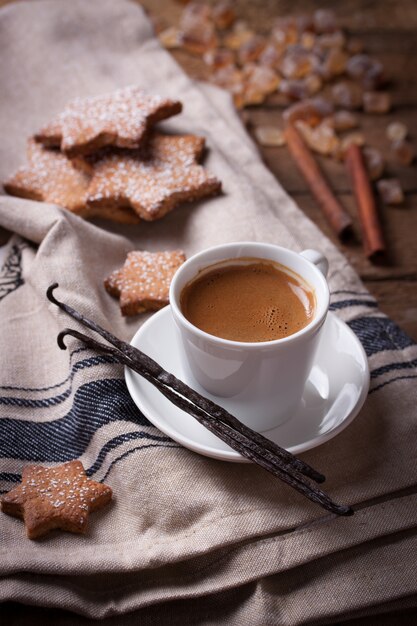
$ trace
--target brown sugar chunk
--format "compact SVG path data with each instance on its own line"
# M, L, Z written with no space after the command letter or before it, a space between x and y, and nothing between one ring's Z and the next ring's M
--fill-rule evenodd
M82 154L90 154L105 146L134 149L140 146L151 126L159 121L181 112L183 106L179 101L175 101L155 95L148 94L136 86L130 86L108 94L85 98L77 98L68 104L60 114L35 135L36 140L49 147L58 147L69 156L74 156Z
M87 200L87 190L91 179L86 173L75 168L68 158L56 150L45 148L31 139L28 143L28 165L19 168L16 172L4 185L6 192L12 195L35 200L53 203L66 208L73 212L84 216L88 211L86 204Z
M87 478L82 463L78 461L71 461L59 466L49 468L36 465L31 465L23 468L22 483L1 497L1 507L4 513L24 519L27 535L31 539L37 539L55 528L75 533L85 533L87 529L88 514L105 506L112 499L112 491L109 486Z
M93 168L93 176L89 190L88 207L131 207L141 219L151 221L161 218L181 202L193 200L219 193L222 183L196 162L201 156L204 146L204 138L191 135L180 135L172 136L155 133L150 139L146 149L138 151L128 151L107 154L97 161Z
M122 314L126 316L134 315L149 310L158 310L169 303L169 290L171 281L176 271L185 260L185 253L179 250L161 252L135 251L129 253L123 267L110 275L105 281L105 288L112 296L119 297Z

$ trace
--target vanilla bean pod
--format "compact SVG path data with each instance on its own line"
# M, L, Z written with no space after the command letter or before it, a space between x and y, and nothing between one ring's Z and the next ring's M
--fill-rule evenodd
M310 484L294 468L290 468L277 457L240 432L236 431L230 424L218 420L193 403L189 399L180 395L178 391L167 385L151 373L142 365L133 360L123 351L100 343L84 334L72 329L67 329L58 334L58 343L61 349L65 349L64 337L70 335L80 340L87 346L113 356L116 361L127 366L138 373L156 387L169 400L175 405L186 412L226 443L245 457L257 464L295 489L307 498L333 513L340 515L348 515L352 513L350 508L335 503L322 491Z
M142 365L137 363L126 355L124 351L102 344L82 333L73 329L66 329L60 332L57 338L58 344L61 349L67 349L63 339L67 336L72 336L80 340L87 346L110 355L119 363L125 365L143 377L156 387L171 401L199 421L212 432L218 435L220 429L223 425L230 433L231 437L235 439L238 443L250 449L257 454L262 454L267 461L284 472L289 471L288 465L277 456L258 444L253 440L235 430L232 426L214 417L199 406L194 404L187 395L184 397L181 393L147 371ZM290 468L292 472L298 472L294 468ZM177 404L181 400L182 405Z
M213 402L201 395L171 374L167 372L155 361L131 345L119 339L96 323L84 316L68 305L57 300L52 293L59 285L55 282L47 290L47 298L62 310L88 328L96 332L119 350L138 363L161 382L172 387L204 411L217 419L230 425L250 439L279 457L282 461L301 473L321 484L326 478L309 465L272 441L241 423L238 419Z

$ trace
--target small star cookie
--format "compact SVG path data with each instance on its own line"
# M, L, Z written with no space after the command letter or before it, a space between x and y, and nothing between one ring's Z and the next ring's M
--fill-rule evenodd
M84 98L77 98L68 104L58 116L35 135L35 139L48 147L58 147L69 156L84 155L93 153L106 146L133 149L140 146L148 131L157 122L182 112L182 105L179 101L175 101L155 95L149 95L136 86L130 86L108 94Z
M90 176L86 173L75 168L66 156L55 150L48 150L31 139L28 143L27 151L28 165L19 168L15 173L4 185L6 192L12 195L29 199L48 202L62 206L79 215L83 216L88 213L87 204L87 191L90 181Z
M26 528L27 536L31 539L39 538L55 528L75 533L85 533L87 528L88 514L103 507L112 499L112 491L110 487L104 484L88 479L80 461L71 461L62 465L50 468L34 465L26 466L23 471L21 484L1 497L1 507L3 512L16 517L23 518Z
M185 260L185 254L180 250L159 252L135 251L129 253L123 267L110 275L104 282L106 290L112 295L119 298L122 314L126 316L135 315L150 310L158 310L169 303L169 289L171 281L176 271Z
M159 219L181 202L194 200L219 193L221 188L221 182L196 162L201 157L204 147L204 138L191 135L166 135L155 132L149 139L147 146L142 150L106 154L93 165L93 174L88 196L88 204L91 208L107 206L112 207L131 207L140 218L149 221Z
M8 179L4 185L5 191L11 195L34 200L47 202L61 206L84 218L99 217L121 223L137 224L140 220L136 213L129 207L87 207L88 190L91 180L91 174L89 170L74 166L72 162L66 156L55 149L48 149L31 139L28 143L27 153L28 159L28 165L19 168L12 177Z

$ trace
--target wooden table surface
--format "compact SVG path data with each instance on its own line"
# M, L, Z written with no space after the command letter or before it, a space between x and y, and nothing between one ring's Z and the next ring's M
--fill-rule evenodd
M246 21L257 32L269 32L272 20L278 16L313 12L316 8L330 8L336 11L341 26L349 34L360 37L365 42L365 51L381 61L392 79L389 89L393 102L393 111L385 115L358 114L364 134L370 145L387 154L388 142L384 132L389 121L400 120L408 126L412 142L417 150L417 57L415 53L417 34L417 0L347 0L336 2L328 0L234 0L234 6L238 17ZM407 167L396 165L394 161L387 159L387 173L400 179L406 196L405 204L398 207L379 207L389 251L387 262L383 265L375 265L366 259L359 241L344 245L334 236L305 183L293 163L286 148L259 148L265 162L285 189L295 200L299 206L337 246L353 265L369 290L378 300L381 310L387 314L417 341L417 164ZM354 220L355 230L359 233L356 206L344 165L323 157L318 159L335 192ZM282 114L284 106L274 94L264 104L246 108L245 113L252 125L261 124L283 127ZM167 25L177 25L184 5L176 0L140 0L150 13ZM202 60L182 50L173 50L172 54L190 76L200 79L208 78L208 71Z
M370 145L387 152L386 126L390 121L399 120L407 124L413 142L417 148L417 57L415 53L415 44L417 36L417 0L345 0L341 3L330 0L280 0L235 0L234 5L238 16L248 22L253 29L259 32L268 32L273 18L287 14L310 13L317 8L331 8L336 11L341 25L349 34L356 35L364 41L366 52L382 61L392 81L390 88L394 106L391 113L384 115L360 115L362 128ZM359 273L366 286L379 302L380 308L417 341L417 195L416 164L405 168L388 159L388 174L400 178L406 196L405 204L399 207L379 207L389 248L389 257L385 265L376 265L365 259L360 242L344 245L333 235L306 185L293 164L286 148L260 148L264 160L288 193L293 197L300 207L342 251ZM355 202L344 166L329 159L319 158L320 162L340 200L350 213L359 232ZM283 104L273 95L264 104L244 109L251 123L283 126L282 118ZM143 6L166 25L177 24L184 4L176 0L140 0ZM207 69L201 59L182 50L174 50L173 55L190 76L202 79L207 78ZM14 0L0 0L1 5ZM6 237L0 233L0 242Z

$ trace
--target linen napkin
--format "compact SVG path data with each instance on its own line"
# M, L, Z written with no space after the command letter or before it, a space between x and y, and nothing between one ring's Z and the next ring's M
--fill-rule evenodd
M90 224L56 206L1 196L0 225L14 232L0 277L0 488L4 493L18 483L22 469L28 463L52 464L81 458L89 476L110 484L115 494L113 506L94 514L86 537L55 533L36 543L25 539L21 521L2 515L0 521L0 599L75 612L90 618L112 617L108 623L215 624L317 624L415 607L417 570L415 559L416 495L416 345L381 312L343 256L300 211L261 162L259 154L241 126L226 93L191 81L157 42L142 8L125 0L56 1L38 0L5 7L0 13L0 72L3 96L1 102L0 174L2 181L24 161L26 139L74 97L104 93L129 84L184 101L184 113L163 125L172 131L198 133L207 138L208 151L205 166L223 182L223 196L179 208L157 222L128 227L99 221ZM331 441L302 455L305 460L327 475L326 490L337 501L356 506L352 519L329 515L253 465L220 462L188 451L152 426L131 401L120 366L73 341L66 353L57 349L56 334L66 326L76 326L44 298L47 285L59 281L59 297L127 341L147 316L123 320L116 301L103 290L103 279L122 264L128 250L184 248L188 256L210 245L239 240L267 241L294 249L317 248L329 257L332 308L357 333L369 357L372 385L364 408L351 425ZM55 614L54 623L73 619L63 613Z

